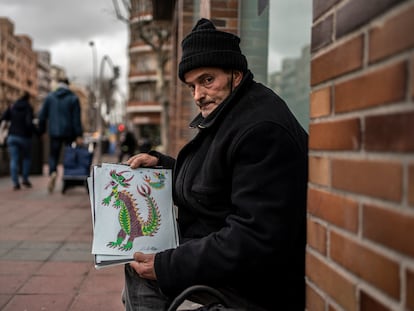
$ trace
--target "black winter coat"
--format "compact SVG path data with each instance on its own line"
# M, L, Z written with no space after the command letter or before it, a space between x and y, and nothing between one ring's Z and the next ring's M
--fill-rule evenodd
M251 300L269 310L304 310L305 299L306 202L308 162L308 136L288 108L284 101L271 90L253 80L253 75L249 72L235 91L204 120L200 114L191 124L199 129L198 133L180 152L174 167L174 202L177 206L181 243L179 247L155 254L155 270L161 291L171 297L175 296L187 287L196 284L202 284L218 287L224 286L234 289L243 297ZM171 164L171 158L158 154L161 166Z
M39 130L42 134L47 131L49 132L49 136L65 138L74 140L77 137L81 137L83 134L83 130L81 122L81 109L79 99L76 94L66 87L60 87L47 95L39 113Z
M30 138L35 132L37 135L37 130L33 123L34 114L33 109L31 105L27 100L23 99L18 99L13 105L6 110L0 120L6 120L10 121L10 125L8 134L23 137Z

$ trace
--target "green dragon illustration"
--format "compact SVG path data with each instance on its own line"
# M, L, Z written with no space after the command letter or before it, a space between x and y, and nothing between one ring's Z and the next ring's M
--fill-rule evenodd
M132 249L134 239L143 236L154 236L158 230L161 222L159 209L154 199L151 195L151 186L148 181L144 180L147 183L137 187L137 191L145 200L148 210L148 216L147 221L144 221L141 216L137 207L137 203L132 194L125 189L130 187L129 181L134 177L132 176L127 180L124 175L127 171L117 172L111 169L110 173L111 179L105 189L111 187L111 193L101 201L104 206L109 206L112 199L114 198L113 207L120 210L118 216L119 223L121 228L117 235L117 240L108 243L107 246L113 248L117 248L126 251ZM128 235L129 236L126 243L122 244ZM120 191L120 187L125 188Z

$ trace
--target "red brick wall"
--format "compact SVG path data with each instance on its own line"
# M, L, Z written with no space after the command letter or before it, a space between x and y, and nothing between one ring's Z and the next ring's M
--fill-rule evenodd
M171 92L170 96L169 113L168 149L166 152L170 155L174 157L178 154L179 150L183 147L185 143L189 141L193 132L188 127L190 120L195 116L192 112L193 106L190 95L187 88L183 86L183 85L177 76L178 70L178 63L181 57L181 51L180 44L185 35L191 31L193 24L193 10L194 12L193 0L177 0L176 5L174 19L174 27L176 27L173 50L171 72Z
M308 236L306 267L307 289L307 310L414 310L414 1L384 0L380 1L340 0L313 0L313 9L310 116L309 139Z

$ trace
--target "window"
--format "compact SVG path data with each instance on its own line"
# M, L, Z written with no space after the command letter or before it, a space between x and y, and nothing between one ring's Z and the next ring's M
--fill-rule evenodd
M310 46L312 18L312 1L306 0L271 0L269 10L269 36L268 69L269 77L268 82L269 86L279 94L287 103L290 108L304 128L308 131L309 119L310 68Z

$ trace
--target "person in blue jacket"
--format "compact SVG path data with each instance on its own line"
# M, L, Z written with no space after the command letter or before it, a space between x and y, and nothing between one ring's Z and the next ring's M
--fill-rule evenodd
M62 150L65 145L70 145L73 141L80 145L83 143L83 130L81 122L81 109L78 97L69 88L69 81L66 77L58 81L58 86L56 90L48 94L43 103L38 115L39 123L39 130L42 135L47 131L49 135L49 173L50 179L48 185L49 193L53 192L57 176L57 168Z
M21 190L21 184L31 189L32 185L29 179L32 159L32 152L31 148L32 144L32 135L37 133L37 130L33 123L34 114L33 109L30 103L30 94L25 91L22 96L15 101L3 114L1 118L1 121L5 120L10 122L9 130L7 138L7 146L10 158L10 173L13 184L13 190ZM21 161L21 167L22 183L19 182L20 163Z
M178 76L188 87L200 112L189 125L196 131L193 139L181 149L176 159L156 151L136 154L127 161L131 168L143 166L161 166L173 169L173 199L178 211L178 223L181 243L177 248L153 253L135 252L133 262L125 265L125 285L123 297L126 310L166 310L174 298L188 288L195 285L205 285L220 291L229 301L230 307L237 310L276 310L303 311L305 307L306 204L308 169L308 135L296 119L284 101L270 89L255 81L246 60L239 47L240 38L230 33L219 31L209 19L199 19L193 30L182 42L182 56L178 69ZM192 295L191 300L207 305L215 300L205 291L200 295Z

